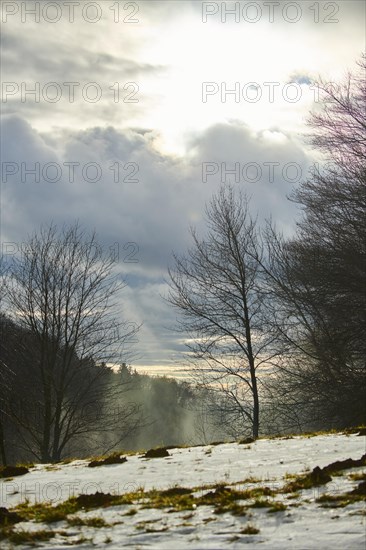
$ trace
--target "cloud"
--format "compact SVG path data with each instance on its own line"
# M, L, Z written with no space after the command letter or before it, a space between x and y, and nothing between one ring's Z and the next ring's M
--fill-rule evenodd
M301 85L310 85L312 82L311 78L309 76L305 75L294 75L290 78L289 82L295 82Z
M58 28L40 21L39 27L29 24L21 24L17 21L10 20L2 29L2 113L7 114L18 114L25 117L40 129L50 130L50 126L68 128L85 128L90 126L90 119L97 125L106 125L110 123L119 126L125 126L136 118L141 117L153 106L155 99L154 94L147 94L147 83L152 79L158 78L166 70L163 65L150 63L138 57L136 52L137 46L135 37L123 32L116 43L115 34L109 32L105 21L100 24L94 37L91 26L80 20L77 27L72 27L75 32L71 32L70 25L67 21L61 21ZM107 34L104 43L100 44L103 30ZM18 40L20 32L23 40Z
M272 217L276 220L278 227L287 233L293 231L296 209L295 205L287 200L291 190L307 177L312 161L303 144L291 135L277 128L255 132L242 122L232 121L231 123L214 125L198 136L192 142L196 162L200 162L202 166L202 172L206 174L207 184L216 188L221 182L226 183L230 182L246 192L252 199L253 213L258 212L260 221Z
M311 162L298 142L278 129L256 133L240 122L217 124L192 138L189 145L190 153L188 158L160 154L154 146L156 133L148 130L121 131L112 127L95 127L80 131L65 131L58 135L40 133L21 117L5 116L2 120L3 135L7 136L2 145L3 163L16 163L17 173L3 178L3 242L21 242L42 223L53 221L58 224L72 223L77 219L89 230L95 229L104 250L113 250L117 258L116 269L128 281L128 288L122 296L121 310L136 323L144 322L138 345L143 365L167 363L183 348L175 333L166 330L174 325L176 313L160 297L166 292L165 278L172 251L182 254L190 244L189 225L196 225L204 232L203 216L204 205L219 186L224 175L222 163L231 171L236 162L240 164L240 180L236 185L252 196L253 213L258 212L261 220L271 215L284 230L293 231L295 208L286 198L292 187L291 182L283 180L282 171L286 163L293 162L303 169ZM262 171L262 177L254 183L243 179L243 167L251 163L258 165ZM204 182L201 173L206 162L216 165L219 171ZM273 181L269 181L265 162L277 162ZM37 183L32 172L38 162L40 178ZM69 163L78 163L71 182ZM99 167L101 176L99 181L90 181L96 176L95 165ZM58 174L55 165L61 170L58 182L50 181ZM119 165L119 181L115 182L116 170L111 169ZM51 162L49 172L43 169ZM230 175L225 180L234 182ZM89 169L83 174L83 169L89 165Z
M172 250L182 254L190 244L189 225L195 225L204 233L203 213L205 204L223 181L229 181L252 196L252 208L261 221L269 215L287 235L293 231L297 208L286 198L300 179L307 176L313 158L297 135L304 130L304 120L314 101L309 89L310 79L322 74L328 80L340 78L362 49L364 38L364 3L358 2L319 3L319 24L314 21L316 2L313 10L302 4L303 16L297 24L285 22L280 5L274 23L270 23L267 16L254 24L228 17L228 23L222 23L220 11L202 23L202 2L138 2L137 24L125 23L129 10L122 9L117 23L110 5L99 3L102 13L101 20L91 25L82 16L82 3L75 8L74 23L67 21L65 2L58 3L63 12L60 22L51 24L43 19L35 24L30 16L23 24L19 12L2 24L3 82L14 82L19 87L2 102L2 162L18 173L2 175L2 241L20 243L43 222L72 223L76 218L89 229L95 228L103 247L117 252L116 270L127 278L128 284L120 308L136 322L145 322L138 343L146 364L165 364L182 351L182 340L165 328L174 325L175 314L160 298L165 288L164 279ZM255 103L230 96L224 102L220 90L205 103L202 99L202 83L207 81L225 85L229 89L239 81L241 90L246 83L257 82L263 98ZM301 101L292 103L283 99L283 87L291 79L303 90ZM40 102L30 95L22 102L21 85L33 87L37 81L40 87ZM277 83L275 102L269 102L265 82ZM324 23L334 4L338 8L338 23ZM62 96L53 103L52 96L57 89L43 87L53 81L61 88ZM89 100L98 89L84 87L96 82L103 93L98 101ZM37 162L40 170L39 182L22 169L34 170ZM68 82L77 82L74 101L70 101ZM137 85L124 89L126 82ZM217 3L221 11L226 3ZM119 93L117 103L115 82Z

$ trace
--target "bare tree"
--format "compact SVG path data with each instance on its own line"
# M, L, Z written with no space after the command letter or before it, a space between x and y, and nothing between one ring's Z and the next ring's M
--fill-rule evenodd
M5 439L4 419L5 409L5 397L7 389L7 382L6 378L7 372L7 366L1 363L0 364L0 458L3 465L7 465L7 457ZM1 338L3 338L3 334L1 334Z
M24 361L23 372L19 373L18 381L28 376L28 387L21 407L12 407L11 411L25 448L43 462L58 461L70 442L79 439L96 430L109 430L116 427L109 416L98 418L85 412L103 402L109 382L109 369L106 363L120 363L126 352L125 346L128 338L139 328L121 320L116 301L119 291L125 286L113 274L114 259L103 254L94 234L88 235L76 224L59 230L52 224L34 235L22 246L21 257L12 263L7 281L6 297L9 314L23 330L29 346L28 360ZM31 406L35 414L29 414ZM133 415L130 407L129 414Z
M7 458L5 438L5 429L4 422L6 411L5 413L6 405L6 397L9 390L9 379L11 376L12 372L8 365L2 359L2 355L0 351L0 456L3 465L7 465ZM0 258L0 350L4 344L5 336L3 328L3 317L2 310L5 291L5 283L6 267L3 256L1 253Z
M322 98L318 111L310 116L309 123L312 131L309 137L312 144L325 154L324 160L328 162L313 170L312 174L291 196L303 209L303 215L298 224L296 235L292 239L282 240L271 227L267 232L267 240L270 252L271 268L267 272L277 298L271 302L277 306L273 317L289 347L287 360L282 363L281 384L276 384L276 392L282 392L284 402L289 403L289 394L294 407L303 411L303 417L328 425L347 425L363 422L365 418L365 400L366 382L364 364L366 348L365 298L366 276L366 134L365 111L366 87L365 77L366 61L364 56L359 63L360 71L348 75L342 84L330 87L321 82Z
M179 329L188 336L188 355L195 365L196 379L203 386L207 384L221 395L220 401L223 408L222 421L239 423L242 433L248 424L254 437L259 435L259 387L260 381L259 372L265 373L278 352L275 348L276 336L270 329L266 313L267 294L260 265L263 260L263 249L256 227L256 221L250 217L247 197L239 193L235 194L232 187L222 188L206 208L207 234L202 240L192 228L193 246L185 257L174 256L175 266L169 270L170 290L168 300L180 312Z

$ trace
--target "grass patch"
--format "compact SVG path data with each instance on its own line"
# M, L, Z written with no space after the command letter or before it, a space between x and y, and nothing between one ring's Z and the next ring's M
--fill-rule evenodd
M168 526L164 526L160 528L153 527L151 524L155 523L155 520L148 520L137 523L134 527L139 530L143 530L147 533L157 533L164 532L168 530Z
M348 474L348 478L351 480L356 481L366 481L366 472L354 472L356 473L352 473Z
M284 503L280 502L271 502L271 506L269 510L268 509L268 513L274 513L286 511L287 507Z
M323 494L315 501L325 508L340 507L344 507L350 504L352 504L366 499L361 495L359 495L348 493L337 495L333 495Z
M175 486L166 490L162 490L161 493L164 496L170 496L174 497L175 496L191 494L192 493L192 489L187 488L183 487Z
M338 430L334 429L329 429L331 430L323 430L315 431L305 432L299 435L305 438L309 438L326 435L330 435L338 433L342 433Z
M46 523L51 523L61 521L66 519L67 515L75 513L77 509L76 503L71 499L70 499L56 506L53 506L48 503L38 503L31 505L27 502L19 505L15 508L16 513L22 518L22 521L32 521Z
M361 425L356 427L351 427L347 428L344 430L343 431L344 434L357 434L360 436L365 436L366 434L366 427L365 425Z
M297 491L323 485L327 483L332 479L330 475L323 469L322 469L317 466L308 474L300 476L295 477L295 479L284 486L281 492L286 493L297 492Z
M349 515L352 516L366 516L366 509L361 509L363 510L358 510L350 512Z
M51 523L59 521L66 520L68 515L74 514L81 510L90 510L95 508L106 507L116 505L131 504L136 500L143 498L144 493L139 492L133 493L127 493L123 495L113 495L109 493L101 493L97 492L93 494L82 494L76 497L72 497L56 506L46 503L38 503L31 505L27 502L19 505L15 508L15 512L18 514L22 521L32 521L46 523Z
M250 506L253 508L270 508L271 506L271 502L266 499L255 499L255 500Z
M246 507L242 505L240 505L236 502L230 502L226 503L220 504L214 508L214 513L218 515L219 514L229 513L235 516L245 516L246 514Z
M74 526L85 526L98 528L109 527L112 525L108 523L104 520L105 519L99 517L83 518L76 516L75 517L67 518L67 521L69 525Z
M249 477L239 481L226 483L225 484L231 487L249 485L254 485L262 482L269 481L267 480L251 476Z
M40 542L44 542L48 541L58 534L63 534L63 532L59 532L47 530L43 529L38 531L34 531L18 530L16 531L12 528L2 531L1 536L2 539L6 539L10 542L16 545L20 545L27 544L33 546Z
M237 500L245 500L267 496L272 496L276 493L267 487L260 487L239 491L223 485L210 486L212 490L200 496L193 496L193 491L198 490L184 487L174 487L164 490L153 490L146 492L142 490L136 492L119 495L98 492L90 495L80 495L76 497L72 497L66 501L56 506L43 503L31 505L27 503L20 505L16 509L22 520L33 520L39 522L51 523L56 521L67 520L67 516L76 514L79 510L88 510L96 508L120 505L134 505L139 504L143 508L170 508L171 512L184 511L193 511L199 506L213 506L215 513L221 513L228 512L242 515L245 511L245 507L238 504ZM125 515L135 515L137 512L135 508L131 508Z
M247 445L255 442L255 439L251 437L247 437L238 441L238 444L245 445L243 444Z
M298 476L298 474L296 474L286 473L283 477L284 480L289 480L296 479Z
M366 453L359 459L348 459L340 461L336 461L323 468L316 467L309 473L305 475L299 476L285 486L282 490L282 492L294 492L326 484L332 479L330 474L337 476L346 469L357 467L361 467L366 465Z
M344 507L350 504L361 501L366 501L366 481L362 481L355 489L339 495L333 495L323 494L315 501L319 503L324 507L333 507L331 506L340 507Z
M144 498L142 503L142 508L170 508L174 511L194 510L197 504L197 499L195 499L191 493L181 493L175 489L163 491L152 490L144 494Z
M261 496L273 496L277 493L268 487L264 486L266 487L257 487L250 489L249 489L242 491L242 495L246 495L245 498L255 498Z
M135 508L132 508L123 515L128 516L132 516L137 514L138 512L139 511Z
M294 499L299 499L300 497L300 493L296 492L293 493L287 496L287 499L291 500Z
M365 460L365 455L359 460L349 459L345 461L335 462L322 469L316 467L313 471L294 478L283 489L275 491L266 486L258 486L240 490L234 487L239 483L257 483L261 480L251 477L241 482L237 482L228 486L223 483L192 488L176 486L163 490L155 490L145 491L141 488L134 492L117 495L99 492L92 494L82 494L71 498L55 506L48 503L38 503L31 505L27 502L19 505L10 512L5 509L3 527L10 525L11 521L5 518L10 514L15 513L14 520L19 521L32 521L46 523L51 523L65 520L70 524L77 525L83 524L98 527L103 527L107 526L102 518L95 518L84 519L67 516L75 516L78 512L113 506L128 505L129 509L125 515L133 516L138 512L134 506L138 505L144 508L166 509L170 512L188 511L192 512L199 506L210 506L215 514L230 513L234 515L245 515L249 508L268 508L269 514L286 510L287 506L281 502L277 502L267 497L273 497L279 493L292 493L289 498L299 498L298 491L326 483L332 479L328 472L338 471L338 468L360 466ZM342 498L324 495L317 501L323 505L338 503L338 505L346 504L364 499L366 482L364 472L353 479L361 480L359 487ZM197 496L199 490L206 492ZM154 449L154 452L159 451L166 448Z
M57 463L57 464L66 465L71 463L77 460L81 460L75 457L68 457L70 458L66 458L58 462Z
M204 519L201 521L205 524L209 523L216 520L215 519L214 517L209 517Z
M268 513L274 513L281 512L287 509L287 506L281 502L271 501L267 499L256 499L250 506L250 507L255 508L268 508Z
M252 524L248 524L245 528L240 531L241 534L250 535L254 535L259 533L261 531L253 525Z
M167 490L159 491L151 491L144 494L144 500L141 505L145 508L163 508L167 507L172 509L172 511L193 510L198 506L214 506L214 513L221 513L230 512L236 515L245 513L245 507L238 504L236 501L247 500L264 496L272 496L275 494L269 487L260 487L243 490L238 490L219 484L212 487L210 491L200 496L192 496L193 489L181 487L175 487Z
M197 503L202 504L209 504L218 502L221 504L226 504L224 503L240 500L247 500L263 496L272 496L275 494L270 488L266 487L255 487L250 489L240 490L233 489L224 485L217 485L214 491L209 492L196 499Z

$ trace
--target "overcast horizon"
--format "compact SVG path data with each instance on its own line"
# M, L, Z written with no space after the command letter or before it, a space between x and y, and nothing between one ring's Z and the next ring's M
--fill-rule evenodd
M320 158L306 143L308 112L319 107L317 81L342 82L348 70L353 71L365 45L365 3L360 1L322 2L202 2L186 1L122 2L1 2L2 97L1 102L1 241L3 254L17 253L28 235L50 220L59 225L79 222L89 231L95 230L104 251L111 251L116 259L116 270L128 283L121 295L122 316L132 323L144 323L133 349L139 357L131 364L141 372L179 376L184 350L184 336L172 331L177 313L165 303L167 270L173 251L181 255L191 243L189 229L192 225L203 231L204 206L221 183L229 182L251 196L252 212L262 221L270 217L286 235L293 233L299 210L287 197Z

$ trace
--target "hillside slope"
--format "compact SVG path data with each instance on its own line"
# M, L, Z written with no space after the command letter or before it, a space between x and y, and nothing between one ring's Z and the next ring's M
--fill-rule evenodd
M33 466L28 474L0 481L0 505L15 513L12 518L4 520L2 548L11 548L13 544L19 544L18 548L28 548L35 544L43 548L61 549L73 546L78 548L135 549L204 549L235 548L305 549L365 549L365 483L366 463L365 459L366 445L365 436L337 434L309 437L300 436L278 439L261 439L249 444L232 443L186 448L169 449L167 457L145 458L142 454L129 456L125 462L91 468L88 461L79 460L64 464Z

